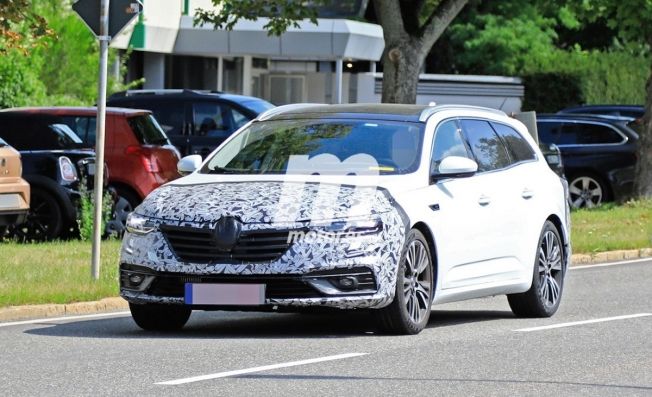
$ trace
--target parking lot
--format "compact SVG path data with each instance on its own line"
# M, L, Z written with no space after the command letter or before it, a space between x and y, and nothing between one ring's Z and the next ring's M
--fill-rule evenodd
M514 319L503 296L435 307L428 327L419 336L377 336L373 320L364 313L332 315L237 313L194 313L184 331L172 334L148 334L140 330L125 313L106 314L75 318L0 324L0 395L102 395L127 393L137 395L377 395L451 395L538 395L542 394L587 395L650 395L652 391L652 293L648 285L652 275L652 259L632 262L574 268L569 272L564 299L558 313L552 319Z

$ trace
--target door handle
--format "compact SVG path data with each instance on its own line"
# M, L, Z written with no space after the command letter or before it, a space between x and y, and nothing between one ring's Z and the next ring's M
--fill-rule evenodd
M526 199L526 200L531 198L534 196L534 192L532 190L525 188L522 192L522 198Z
M491 198L485 195L482 195L478 200L479 205L484 206L490 204L491 200Z

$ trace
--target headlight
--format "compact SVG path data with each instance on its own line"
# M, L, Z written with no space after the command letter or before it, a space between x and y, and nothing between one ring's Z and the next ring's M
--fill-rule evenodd
M134 212L129 214L127 219L126 228L129 232L134 234L141 235L147 234L155 230L156 228L155 224L152 223L149 218L139 215Z
M312 225L312 229L318 232L341 237L346 236L353 236L351 237L373 234L379 233L382 230L383 224L380 219L361 219L359 220L352 220L336 221L328 223L320 223Z

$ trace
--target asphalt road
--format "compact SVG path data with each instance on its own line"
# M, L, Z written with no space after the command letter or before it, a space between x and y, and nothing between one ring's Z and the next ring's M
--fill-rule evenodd
M140 331L126 314L18 324L0 324L0 396L34 395L219 395L226 396L255 395L329 396L360 395L652 395L652 260L634 263L578 269L569 272L561 308L552 319L517 319L512 316L504 296L435 306L428 328L416 336L378 336L370 318L360 314L330 315L234 313L194 313L184 331L173 334L153 334Z

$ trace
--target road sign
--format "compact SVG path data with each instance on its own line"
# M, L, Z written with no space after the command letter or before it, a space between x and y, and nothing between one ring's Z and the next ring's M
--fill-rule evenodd
M108 36L112 38L116 36L127 24L143 10L143 4L138 0L111 0L108 14L109 18ZM100 30L101 2L98 0L79 0L73 4L72 8L81 18L85 22L89 28L97 37L101 37Z

